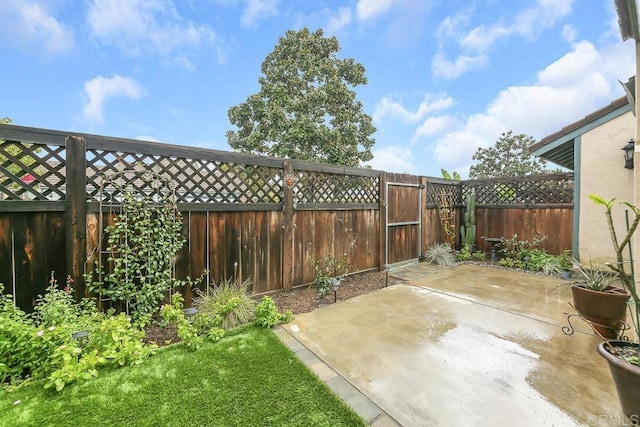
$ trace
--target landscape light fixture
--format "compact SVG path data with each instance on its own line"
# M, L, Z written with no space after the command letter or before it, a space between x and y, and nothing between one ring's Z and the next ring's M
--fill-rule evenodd
M635 144L633 139L631 139L622 149L624 152L624 156L625 162L624 167L627 169L634 169L634 158Z
M385 264L384 267L386 277L385 278L385 287L389 286L388 285L389 277L390 270L391 268L389 264Z
M339 287L341 283L337 278L332 278L331 281L332 288L334 295L334 303L337 302L337 292Z
M194 307L189 307L191 308L187 308L183 309L183 313L185 317L189 322L189 323L193 323L195 316L198 312L198 308Z
M75 332L72 334L72 338L76 340L80 345L80 346L84 347L84 346L88 341L89 332L82 330L84 331L79 331Z

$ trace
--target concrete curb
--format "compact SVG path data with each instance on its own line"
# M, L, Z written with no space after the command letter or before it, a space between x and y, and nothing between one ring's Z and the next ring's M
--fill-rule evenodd
M314 372L319 379L326 383L328 387L370 425L374 427L401 427L401 425L340 374L324 362L314 353L310 350L288 331L280 326L273 329L277 337L308 367Z

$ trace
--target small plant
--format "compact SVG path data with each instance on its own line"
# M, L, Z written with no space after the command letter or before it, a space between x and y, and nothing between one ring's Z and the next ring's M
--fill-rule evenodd
M474 251L473 251L471 255L473 259L477 260L478 261L482 261L486 260L486 253L482 251L478 250Z
M314 260L313 264L313 268L315 275L314 283L318 290L318 298L322 298L332 292L332 279L335 278L341 281L345 278L349 270L349 264L346 259L337 259L327 255L320 261Z
M197 296L194 302L194 307L197 307L199 311L198 316L207 316L215 320L215 322L221 329L227 330L249 322L253 320L255 301L250 297L249 290L252 283L250 279L241 282L236 280L229 279L223 281L217 286L212 286L206 291L196 290Z
M202 345L203 339L198 333L196 328L185 316L183 310L184 299L180 293L174 293L171 298L171 304L166 304L161 307L160 313L163 319L169 323L176 326L178 336L185 345L190 348L196 350Z
M534 237L531 241L519 239L517 234L515 234L510 238L503 238L503 240L500 251L503 257L517 259L523 259L527 255L527 251L537 248L546 240L546 236L540 237Z
M34 308L34 317L38 322L44 326L58 325L64 323L71 323L76 322L80 313L74 299L73 294L72 281L71 277L67 277L67 283L64 289L60 289L54 276L54 272L51 272L50 280L44 296L39 295L36 300L36 304Z
M435 263L441 266L452 267L456 265L456 261L455 257L451 248L448 244L436 244L429 247L425 253L426 259L430 262Z
M456 255L456 259L459 261L467 261L471 259L472 257L472 247L466 246L468 245L463 245Z
M274 300L268 296L264 296L256 306L255 309L256 325L267 328L271 328L281 323L287 323L293 318L293 313L289 310L280 314Z
M525 267L525 262L521 260L512 258L510 257L504 257L499 260L498 263L501 266L509 268L515 268L524 269Z
M595 267L590 259L588 268L576 260L573 265L577 275L579 285L587 289L600 292L606 292L612 282L613 278L609 275L600 267Z

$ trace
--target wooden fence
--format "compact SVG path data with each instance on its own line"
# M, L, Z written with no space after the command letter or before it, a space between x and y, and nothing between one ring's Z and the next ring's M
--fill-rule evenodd
M497 237L547 235L546 248L555 253L571 247L573 179L568 175L482 181L455 181L336 166L116 138L7 125L0 126L0 280L22 308L29 309L48 284L51 271L61 284L68 274L74 279L77 296L86 295L81 280L106 224L111 220L110 207L118 194L105 194L104 179L120 173L136 191L149 192L148 184L133 175L151 171L172 181L183 220L183 235L187 241L176 262L177 277L197 276L208 269L208 281L218 281L233 275L252 279L254 293L270 292L310 283L314 279L313 262L327 256L348 258L352 271L381 270L385 263L417 258L429 245L445 240L438 203L444 195L450 200L454 242L458 242L464 195L473 188L477 195L477 244L483 249L482 236Z

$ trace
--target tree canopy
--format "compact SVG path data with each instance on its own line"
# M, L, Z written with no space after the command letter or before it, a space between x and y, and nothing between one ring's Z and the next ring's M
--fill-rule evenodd
M322 29L312 33L306 28L299 31L288 30L261 65L262 76L258 79L261 87L259 92L248 97L246 101L228 110L229 121L239 130L230 130L225 134L232 149L256 154L324 162L348 166L359 166L361 162L372 159L371 147L376 143L371 136L375 131L371 117L365 113L352 88L367 83L364 66L351 59L337 59L336 54L340 49L337 37L324 37Z
M512 130L502 134L496 142L494 146L486 148L479 147L472 158L477 164L470 166L469 179L479 179L499 177L504 177L523 176L548 172L546 169L546 161L535 157L528 148L537 141L534 138L525 134L520 134L514 135Z

